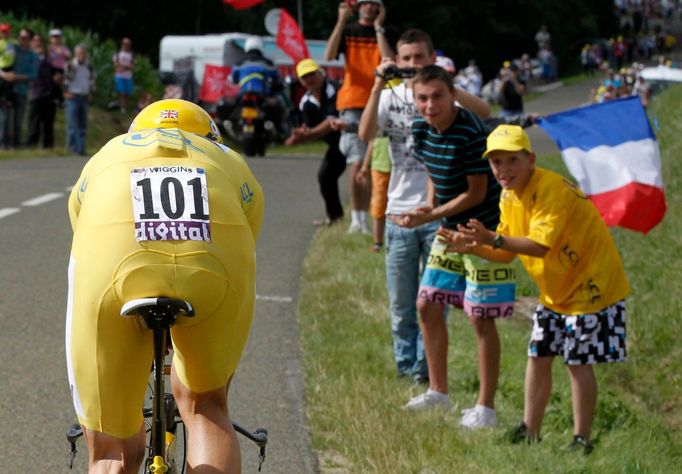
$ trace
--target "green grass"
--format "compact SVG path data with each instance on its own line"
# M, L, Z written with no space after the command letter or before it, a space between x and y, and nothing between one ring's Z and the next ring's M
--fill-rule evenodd
M618 228L612 231L622 255L633 291L628 300L628 362L598 367L599 399L593 434L596 450L588 459L563 450L573 434L569 379L559 360L555 363L553 392L543 426L543 442L532 447L508 445L501 440L502 432L521 419L523 407L523 382L532 298L522 298L516 317L498 324L503 346L499 387L496 402L500 428L490 431L470 433L457 429L458 409L445 416L434 413L403 413L399 407L421 390L397 378L394 366L384 274L383 255L369 253L370 237L345 234L344 225L318 231L304 266L299 316L304 357L309 422L314 446L320 455L322 472L383 473L520 472L623 472L677 472L682 458L682 346L679 342L682 326L679 279L682 247L681 180L682 128L682 87L666 91L651 105L663 128L658 132L669 209L664 222L646 236ZM459 409L473 405L477 392L477 359L474 335L461 311L451 309L448 322L450 341L448 360L450 397ZM566 172L558 155L539 158L539 165ZM537 294L532 283L523 271L518 290L521 295Z
M290 146L278 145L268 149L268 154L277 155L302 155L313 154L319 156L323 155L327 148L327 144L323 141L319 141L309 142Z

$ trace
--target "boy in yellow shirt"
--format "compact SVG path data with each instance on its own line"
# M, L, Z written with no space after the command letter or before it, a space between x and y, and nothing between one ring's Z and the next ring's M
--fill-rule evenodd
M592 449L590 435L597 398L597 384L592 364L625 361L626 313L624 299L630 291L620 256L606 226L597 210L579 189L559 174L535 166L536 159L526 132L518 126L500 125L488 136L485 157L489 158L493 174L503 188L500 198L500 222L496 232L489 231L474 218L465 226L459 226L458 231L441 230L457 251L468 252L495 261L511 261L517 254L540 291L539 304L533 315L533 327L529 345L525 382L524 419L511 433L512 442L539 440L541 423L551 392L551 366L555 356L563 357L571 379L574 423L574 437L571 447L581 449L587 455Z

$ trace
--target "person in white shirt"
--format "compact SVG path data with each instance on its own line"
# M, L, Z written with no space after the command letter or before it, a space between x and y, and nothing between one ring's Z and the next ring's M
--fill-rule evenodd
M95 74L88 61L86 48L84 44L78 44L74 50L74 58L66 64L64 80L64 101L67 125L67 144L68 150L79 155L86 155L86 136L88 105L92 100L95 84Z

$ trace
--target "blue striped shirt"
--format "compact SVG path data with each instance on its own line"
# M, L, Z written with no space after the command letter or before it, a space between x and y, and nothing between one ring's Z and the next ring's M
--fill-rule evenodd
M422 118L416 119L411 126L414 139L414 153L417 158L424 162L434 186L437 204L442 205L467 191L469 186L467 176L482 175L487 176L487 190L485 199L482 203L455 215L444 217L443 226L453 229L458 224L465 224L471 218L479 219L488 229L495 230L499 221L499 197L502 189L495 179L487 159L482 157L485 150L488 129L477 115L458 107L458 113L452 125L441 133L431 126Z

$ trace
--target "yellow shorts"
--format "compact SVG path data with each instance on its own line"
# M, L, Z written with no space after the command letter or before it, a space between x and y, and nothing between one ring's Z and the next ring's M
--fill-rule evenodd
M231 231L235 242L240 242L218 258L207 251L194 251L179 253L148 249L135 252L109 268L97 257L90 259L72 253L69 269L69 299L67 313L67 363L74 402L80 423L89 429L101 432L120 438L128 438L138 431L142 423L142 408L153 355L152 334L135 318L125 318L118 315L124 303L135 298L163 296L188 300L194 307L197 315L191 319L179 318L171 330L174 352L173 363L180 380L194 392L205 392L224 386L235 370L243 352L252 320L255 297L255 245L248 226L235 226Z

